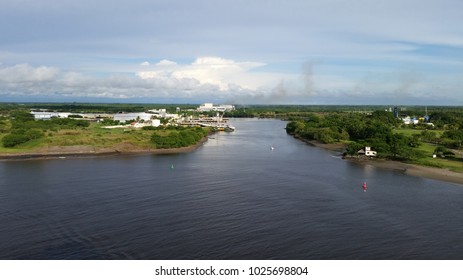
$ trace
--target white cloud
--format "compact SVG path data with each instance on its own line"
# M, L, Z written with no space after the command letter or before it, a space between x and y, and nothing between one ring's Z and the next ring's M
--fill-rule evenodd
M39 82L43 82L52 81L59 74L59 70L55 68L51 67L42 66L35 68L27 64L19 64L14 66L8 67L0 68L0 81L6 83L22 83Z
M85 75L81 73L62 71L56 68L43 66L39 67L33 67L27 64L22 64L9 67L0 67L0 97L13 96L52 98L72 97L85 98L93 97L108 98L172 98L176 99L189 98L200 98L208 96L220 96L220 90L217 86L209 84L200 84L196 79L188 78L150 79L144 79L134 76L128 76L124 75L120 76L96 77Z
M151 64L147 61L142 62L140 65L143 66L148 66Z
M196 59L193 63L185 65L172 64L165 66L147 65L152 70L139 72L135 76L121 75L114 75L107 77L96 77L81 73L61 70L57 68L44 66L34 67L28 64L21 64L9 67L0 67L0 97L11 96L31 96L47 98L75 97L82 98L100 97L105 98L166 98L199 100L199 102L212 99L233 100L248 100L252 98L263 101L262 97L271 92L264 88L271 89L282 78L279 74L269 73L249 72L265 64L263 63L244 61L238 62L217 57L204 57Z
M165 81L171 80L175 80L179 81L185 79L191 79L196 80L199 84L204 85L208 84L218 86L223 91L229 90L231 86L236 87L236 85L248 89L252 90L262 86L264 81L259 77L259 73L250 72L250 70L266 65L264 63L244 61L246 62L236 62L232 60L218 57L201 57L196 59L193 63L185 65L179 65L174 62L166 60L161 60L157 65L156 69L149 71L141 71L136 74L143 79L157 79ZM167 68L163 66L169 66ZM272 81L266 81L267 83Z
M164 59L160 61L155 65L158 66L173 66L178 64L176 62Z
M463 86L461 74L446 75L443 84L440 77L431 78L413 69L396 73L378 71L357 80L338 74L322 73L318 70L323 66L316 62L306 62L300 72L295 74L285 74L264 72L259 69L265 63L246 61L237 61L216 57L202 57L189 64L165 66L148 65L149 71L134 72L130 75L125 74L97 77L82 73L61 70L57 68L45 66L35 67L28 64L19 64L14 66L0 67L0 98L19 96L27 100L33 97L48 98L52 100L56 98L138 98L142 100L168 99L177 100L188 100L199 103L209 100L222 100L226 102L247 104L252 103L275 103L330 104L349 103L353 104L402 103L425 102L435 92L441 92L445 97L440 99L443 104L451 104L456 101L462 101L460 91Z

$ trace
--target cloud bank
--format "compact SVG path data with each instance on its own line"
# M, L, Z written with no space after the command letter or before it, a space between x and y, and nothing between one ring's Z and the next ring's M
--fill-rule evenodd
M413 69L406 70L396 73L374 73L359 80L357 84L332 76L325 76L316 72L324 64L319 62L307 61L300 66L299 74L284 75L259 71L265 64L260 62L238 61L217 57L201 57L186 65L165 59L151 63L146 61L139 64L140 71L129 73L100 77L64 70L54 67L42 66L34 67L28 64L20 64L12 66L0 66L0 86L1 98L5 99L19 97L29 100L39 97L53 99L79 100L89 98L124 101L129 100L147 101L164 100L199 103L210 101L225 102L240 104L337 104L421 104L428 102L439 102L438 104L454 104L459 98L438 98L433 94L436 90L457 92L463 84L450 80L446 88L437 88L432 86L433 81Z
M59 96L80 98L85 97L112 98L124 99L129 98L172 98L198 100L204 100L208 98L221 99L232 99L240 95L255 95L264 84L258 82L268 82L261 73L251 73L250 71L265 64L254 62L236 62L232 60L216 57L203 57L196 59L193 63L181 65L165 59L153 64L147 61L138 64L145 70L127 75L113 75L106 77L96 77L76 72L64 71L57 68L44 66L34 67L28 64L21 64L0 68L0 92L5 96L42 96L55 97Z

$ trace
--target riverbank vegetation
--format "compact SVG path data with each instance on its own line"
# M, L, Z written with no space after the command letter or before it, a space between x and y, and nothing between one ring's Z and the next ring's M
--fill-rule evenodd
M286 129L288 133L306 140L318 141L324 143L343 143L345 147L345 156L358 157L358 151L367 146L378 153L376 157L429 166L445 168L455 171L463 171L463 165L461 147L463 140L463 114L459 113L451 114L444 112L437 112L430 114L430 120L436 123L432 126L426 124L414 125L404 125L400 119L394 117L392 112L382 110L369 113L347 112L312 113L304 118L295 118L287 124Z
M170 126L150 127L139 129L124 127L108 129L105 122L94 122L77 118L52 118L48 120L35 120L33 116L24 110L12 110L0 117L0 153L7 154L40 153L64 147L76 147L68 151L80 152L78 147L87 152L90 148L94 150L135 151L185 147L194 145L212 131L208 128L195 128Z
M194 128L190 127L177 127L174 129L156 129L154 133L151 136L151 141L154 146L159 149L176 148L185 147L193 145L199 142L203 138L207 136L209 132L209 130L198 127Z
M463 171L462 153L463 133L463 107L419 106L399 107L399 118L395 118L390 106L312 105L237 105L234 111L225 113L223 117L274 118L288 121L287 132L305 140L341 144L345 146L346 155L355 156L358 151L367 146L378 152L377 157ZM116 125L120 123L109 118L101 119L97 123L82 119L78 114L87 113L113 114L120 112L145 112L151 109L166 109L168 113L177 113L181 115L198 115L197 108L199 104L128 104L44 103L0 103L0 153L24 153L41 150L49 147L87 146L99 149L158 149L182 147L197 142L211 131L200 128L180 128L173 126L165 126L168 122L161 120L161 128L147 127L140 129L123 127L111 129L104 128L105 125ZM29 114L30 110L71 113L68 118L53 118L49 120L36 120ZM420 117L429 116L430 125L425 122L410 125L406 125L399 119L404 116ZM217 112L210 112L210 116L215 116Z

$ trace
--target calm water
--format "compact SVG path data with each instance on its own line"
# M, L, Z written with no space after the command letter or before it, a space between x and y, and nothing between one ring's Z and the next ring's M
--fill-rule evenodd
M344 161L335 153L309 146L286 135L282 120L233 120L237 130L232 133L220 133L196 151L187 154L122 156L91 158L0 162L0 259L463 259L463 186L403 175L399 172L358 165ZM368 192L362 192L361 186L365 179L368 183Z

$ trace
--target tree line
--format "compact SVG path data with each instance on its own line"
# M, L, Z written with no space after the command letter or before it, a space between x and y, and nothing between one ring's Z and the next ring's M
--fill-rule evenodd
M463 140L463 127L459 120L458 114L454 119L445 120L451 129L446 130L440 137L429 126L421 132L410 136L402 133L395 132L395 129L402 125L401 121L393 116L392 112L382 111L375 111L371 114L351 113L312 113L304 119L294 119L287 124L286 131L290 134L309 140L316 140L325 143L334 143L343 142L347 143L346 153L349 155L355 155L357 151L366 146L370 146L382 157L404 160L416 158L423 156L419 151L412 149L418 146L423 142L429 142L449 148L460 148Z

